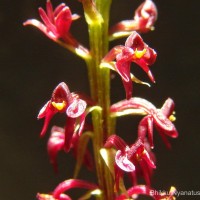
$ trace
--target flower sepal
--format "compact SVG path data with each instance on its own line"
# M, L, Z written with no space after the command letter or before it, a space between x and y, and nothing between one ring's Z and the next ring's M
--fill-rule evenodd
M85 181L77 179L69 179L67 180L62 182L54 189L52 193L48 194L42 194L38 193L37 195L37 199L40 200L71 200L71 198L63 192L66 192L71 189L78 188L86 189L91 191L91 193L99 189L100 188L96 185L92 183Z

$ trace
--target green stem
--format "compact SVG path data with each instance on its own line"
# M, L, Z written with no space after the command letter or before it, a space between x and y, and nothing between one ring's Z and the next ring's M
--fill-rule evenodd
M110 200L114 199L114 189L113 178L108 168L105 164L100 154L100 149L103 148L104 143L108 136L112 134L111 129L112 131L110 112L110 69L104 68L100 68L101 61L107 52L109 43L108 42L108 35L109 13L111 0L97 0L94 2L91 0L83 0L82 2L84 7L85 17L88 24L89 34L91 61L88 64L88 69L90 69L88 72L91 94L93 100L97 102L98 106L102 107L102 112L93 111L92 118L94 129L94 133L93 144L95 160L96 164L97 176L100 187L103 193L100 200Z

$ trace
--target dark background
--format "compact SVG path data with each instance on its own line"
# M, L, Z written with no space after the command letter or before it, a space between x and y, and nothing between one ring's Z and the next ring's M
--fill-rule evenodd
M37 192L49 192L60 182L71 176L74 164L73 158L69 155L59 154L60 173L55 175L50 165L46 151L46 144L47 136L40 141L39 136L43 121L38 121L36 117L40 109L50 97L52 91L59 82L64 81L69 85L71 91L80 91L89 94L86 68L84 62L66 50L56 45L37 30L32 27L23 27L21 23L30 18L39 18L37 11L38 6L44 6L45 1L23 0L17 1L1 0L0 11L0 130L0 199L9 200L25 200L34 199ZM159 13L155 31L143 35L144 41L157 51L158 57L156 64L151 69L158 83L150 88L134 84L134 95L143 97L153 102L159 108L167 97L173 98L176 104L176 115L177 119L175 123L180 135L178 139L172 141L172 151L166 150L160 138L155 133L155 150L157 157L157 168L153 180L153 187L159 190L168 190L172 184L180 191L187 190L199 191L200 165L199 157L200 133L199 101L200 95L200 76L199 63L200 53L199 49L200 41L200 29L199 25L200 15L199 9L200 1L173 0L163 1L155 0ZM121 20L131 18L134 10L142 1L136 0L113 0L111 19L111 25ZM128 140L133 139L138 121L130 120L126 118L119 120L117 133ZM73 24L71 32L87 47L87 28L83 17ZM120 79L117 75L112 81L112 101L114 102L124 98L124 93ZM66 1L74 13L82 14L81 4L77 1ZM178 199L199 199L199 196L182 196ZM111 46L124 43L124 39L111 42ZM57 117L56 124L63 125L63 117ZM56 6L60 1L53 1ZM87 178L84 172L83 178Z

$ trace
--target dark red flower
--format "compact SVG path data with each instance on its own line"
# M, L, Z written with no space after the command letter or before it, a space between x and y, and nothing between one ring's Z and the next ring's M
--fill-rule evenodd
M63 39L65 41L67 38L69 34L69 30L71 26L73 20L75 20L79 18L79 16L75 14L73 15L72 16L70 8L63 3L59 4L53 11L53 8L50 0L47 0L46 5L46 13L44 9L40 7L39 9L39 13L43 23L35 19L31 19L26 21L24 24L25 25L32 25L36 27L40 30L47 36L51 39L55 41L59 39Z
M45 118L44 124L40 136L44 136L46 132L51 119L57 113L65 113L66 117L65 136L65 151L69 151L73 134L77 133L81 135L84 125L85 121L86 112L85 112L87 104L84 100L80 99L78 95L74 93L70 93L68 86L63 82L62 82L53 91L51 99L46 103L40 111L38 117L38 119Z
M143 41L141 37L138 33L134 31L127 39L125 43L125 46L117 46L110 50L110 52L106 55L102 61L103 62L110 62L114 60L116 60L116 61L113 67L116 72L121 76L122 80L126 93L126 99L130 99L132 95L132 82L130 69L132 61L133 62L140 66L147 74L152 82L155 82L154 78L149 68L155 61L157 56L156 52L145 43Z
M154 25L156 20L157 20L157 16L158 14L156 6L153 2L152 0L146 0L136 9L135 14L133 19L120 21L120 22L111 27L109 33L111 41L113 39L122 37L130 35L133 32L131 31L136 31L142 33L149 31L154 29Z
M59 151L64 150L65 144L65 131L63 128L55 126L53 126L51 130L51 134L49 138L47 146L47 150L49 155L50 161L54 168L54 171L57 172L57 163L56 158ZM80 144L79 143L80 136L78 134L74 134L71 141L71 147L76 158L78 157L77 152L78 154L77 150ZM83 162L86 166L87 168L91 170L93 167L93 161L90 153L87 148L84 153L83 151L84 156L83 158Z
M130 109L139 109L143 110L146 114L146 115L141 121L138 127L138 135L143 141L145 138L147 133L148 135L149 142L152 148L154 147L153 142L153 124L159 132L167 146L169 147L169 143L167 142L167 138L164 136L166 135L171 137L174 138L178 137L178 133L173 123L172 124L173 118L174 103L172 99L168 98L161 109L157 109L153 104L146 100L141 98L135 97L128 100L124 100L117 103L111 106L111 112L117 112Z
M145 2L140 5L135 12L134 21L136 24L137 29L140 32L146 32L153 29L154 28L153 26L155 22L157 19L157 15L158 15L156 6L155 5L152 0L145 0Z
M132 176L136 178L136 172L140 167L141 168L143 176L145 179L148 185L150 184L150 179L149 168L153 168L152 169L156 168L156 167L148 151L147 151L143 142L140 138L135 143L130 146L125 143L125 141L118 136L116 135L111 135L107 140L104 146L106 148L110 148L114 147L117 151L115 157L115 164L116 162L115 171L115 181L117 189L118 191L119 187L119 182L122 177L124 172L131 172Z

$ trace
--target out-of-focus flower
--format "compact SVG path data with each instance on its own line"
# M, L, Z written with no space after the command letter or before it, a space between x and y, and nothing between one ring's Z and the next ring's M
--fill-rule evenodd
M128 189L126 194L123 194L117 197L115 200L123 200L127 199L127 193L130 200L131 199L137 199L135 198L139 195L143 195L151 197L155 200L175 200L176 198L174 196L176 191L175 187L171 187L169 192L165 193L164 192L162 193L148 186L142 185L136 185L138 186L134 186L129 189Z
M157 15L158 15L156 6L153 2L152 0L145 0L145 2L143 3L136 9L134 19L136 26L136 30L140 32L146 32L153 29L154 28L153 26L155 22L157 19Z
M44 9L40 7L38 10L43 23L35 19L31 19L26 21L24 24L25 25L32 25L36 27L40 30L51 39L55 41L59 39L61 39L65 41L68 38L69 34L69 30L71 26L73 20L75 20L79 18L79 16L75 14L72 15L70 8L63 3L60 4L53 10L52 4L50 0L47 0L46 5L46 13Z
M129 20L124 20L118 23L112 27L111 28L109 33L110 37L111 40L129 35L133 32L131 31L137 31L141 33L143 33L154 29L154 25L156 20L157 20L157 16L158 14L156 6L153 2L152 0L146 0L136 9L135 13L134 18Z
M146 149L144 144L142 140L138 139L135 143L130 146L125 143L125 141L118 136L116 135L111 135L107 140L104 146L106 148L110 148L114 147L117 151L115 157L115 164L116 162L115 171L115 180L117 191L119 188L119 184L120 180L122 177L124 172L131 172L132 176L136 178L136 172L140 167L141 168L143 175L144 178L148 185L150 184L149 169L150 168L154 169L156 167L150 155Z
M116 60L116 61L113 66L114 70L121 76L122 80L126 93L126 99L130 99L132 95L132 82L130 69L132 61L138 65L145 71L152 82L155 82L154 78L149 68L155 61L157 56L156 52L145 43L144 42L141 37L138 33L134 31L127 39L124 46L121 45L117 46L110 50L110 52L106 55L102 61L104 63L108 63L114 60Z
M30 19L24 22L24 25L32 25L37 28L41 31L48 37L52 40L65 48L66 48L76 54L85 59L90 59L90 54L87 48L86 48L77 41L71 33L70 30L71 25L73 21L79 18L79 15L75 14L72 14L70 8L63 3L59 4L54 10L50 0L47 0L46 5L46 12L43 8L39 7L39 14L42 20L42 22L36 19Z
M146 133L148 136L149 142L152 148L154 147L153 140L153 125L154 125L164 140L164 141L169 148L169 144L165 135L175 138L178 137L178 133L173 123L172 122L174 119L173 113L174 107L174 103L172 99L168 98L165 102L161 109L157 109L152 103L144 99L136 97L135 97L128 100L124 100L112 105L111 108L111 112L118 112L130 109L140 109L144 111L147 115L142 119L138 127L138 137L142 139L143 141L146 137Z
M94 184L90 183L89 182L77 179L70 179L65 181L64 181L59 184L54 190L51 194L44 194L38 193L37 195L37 199L40 200L71 200L71 198L67 195L63 193L71 189L75 188L79 188L86 189L92 191L98 189L98 186Z
M57 172L57 163L56 159L58 152L64 149L65 133L64 135L65 130L64 129L59 127L53 126L51 130L51 134L48 141L47 145L47 149L50 161L50 162L53 166L54 167L54 171Z
M85 112L87 104L84 100L80 99L78 95L70 92L68 86L63 82L62 82L53 91L51 99L46 103L40 111L38 117L38 119L45 118L43 128L40 135L44 136L46 132L51 119L57 113L65 113L66 117L65 136L65 151L69 151L73 134L77 133L81 135L84 125L85 121L86 112Z
M65 131L63 128L55 126L53 126L51 130L51 134L49 138L47 146L47 150L49 155L50 161L54 168L54 171L57 172L57 163L56 158L59 151L64 150L65 138ZM93 168L93 161L90 153L87 148L83 153L83 162L89 170ZM74 134L72 139L71 146L72 149L76 158L80 155L78 155L78 150L80 143L79 144L80 137L78 134Z

